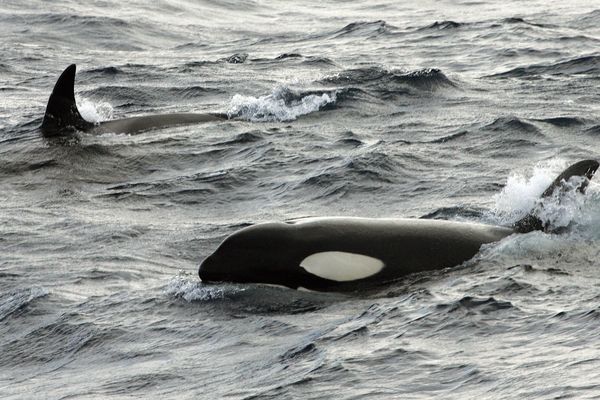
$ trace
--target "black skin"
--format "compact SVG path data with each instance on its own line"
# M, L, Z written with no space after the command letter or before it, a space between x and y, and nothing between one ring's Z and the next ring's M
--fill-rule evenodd
M375 219L335 217L308 219L289 222L278 222L259 224L245 228L229 236L214 253L204 260L199 269L199 275L203 282L263 283L281 285L296 289L303 288L314 290L343 292L369 289L396 280L411 273L441 269L458 265L470 259L478 253L481 245L498 241L512 234L547 229L534 214L530 214L510 227L505 227L459 222L417 219ZM381 260L385 266L380 272L367 278L346 282L340 282L322 278L308 272L300 265L305 258L316 253L334 251L364 255ZM541 197L547 197L562 189L564 182L573 176L584 177L577 190L583 193L599 164L594 160L584 160L570 166L547 188Z
M511 234L549 229L540 219L531 213L510 228L446 221L343 218L327 218L286 223L272 223L256 225L235 233L225 240L217 250L202 263L199 270L200 277L204 282L223 281L246 283L269 283L318 290L347 291L360 289L391 281L411 273L455 266L473 257L483 244L497 241ZM183 113L135 117L95 124L83 119L76 106L74 94L74 83L76 68L74 64L66 68L59 78L49 99L41 130L47 137L62 136L78 130L94 133L134 133L155 128L222 120L226 119L226 115ZM381 271L370 277L349 282L339 282L321 278L307 272L300 264L307 256L324 251L337 251L365 255L381 260L385 266ZM595 160L584 160L570 166L546 189L541 198L550 196L563 188L563 183L576 175L584 178L578 189L582 194L599 165Z
M48 102L41 128L44 135L48 137L64 136L76 131L82 131L95 134L110 133L123 133L132 134L148 130L180 125L194 124L214 121L227 120L227 115L215 113L181 113L163 114L134 117L108 121L95 124L84 119L77 108L74 95L74 81L77 67L73 64L65 69L57 81Z
M479 250L482 244L494 242L514 233L514 229L476 224L434 220L412 219L374 219L333 217L285 223L268 223L255 225L237 232L227 238L213 254L203 261L198 273L203 282L222 281L245 283L265 283L325 291L353 291L358 289L377 286L384 282L391 281L411 273L455 266L473 257ZM365 255L381 260L385 265L382 271L368 278L347 282L339 282L321 278L309 273L300 266L301 261L314 253L335 251Z

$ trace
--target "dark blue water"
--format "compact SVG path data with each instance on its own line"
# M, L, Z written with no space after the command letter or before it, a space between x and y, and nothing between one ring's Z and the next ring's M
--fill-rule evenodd
M570 162L599 157L600 133L600 7L595 1L557 2L308 2L298 5L281 2L96 1L91 4L10 0L0 3L0 397L4 399L208 398L256 399L283 398L453 398L599 398L600 388L600 282L597 259L600 254L600 186L592 181L586 196L574 195L564 202L546 204L546 214L558 226L570 226L562 236L535 232L485 246L473 260L449 270L411 276L380 291L348 295L309 293L257 285L203 285L197 277L198 264L228 235L247 224L306 216L427 217L509 225L527 211L547 184ZM60 72L70 63L77 63L76 98L83 116L94 121L155 113L180 112L226 112L230 120L147 131L136 135L80 133L70 141L45 139L39 130L48 97Z

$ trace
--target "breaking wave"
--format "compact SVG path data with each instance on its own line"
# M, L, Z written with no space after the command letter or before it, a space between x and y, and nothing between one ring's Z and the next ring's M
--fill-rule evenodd
M99 122L113 119L113 107L107 102L93 102L87 99L78 99L77 101L78 109L81 115L85 120L96 123Z
M563 189L548 197L540 199L541 194L549 186L560 171L566 167L566 162L559 160L555 160L548 163L537 165L531 174L514 173L508 177L506 184L502 191L494 196L495 204L492 211L497 222L504 225L510 225L531 212L547 224L552 230L567 227L572 223L583 222L586 204L586 196L578 192L577 188L581 182L582 177L572 177L565 185Z
M324 92L320 94L304 94L301 92L295 91L285 86L279 86L271 94L259 97L247 96L236 94L231 100L227 113L229 118L234 118L257 122L286 121L294 120L300 116L312 113L320 110L329 105L335 104L336 100L336 91Z

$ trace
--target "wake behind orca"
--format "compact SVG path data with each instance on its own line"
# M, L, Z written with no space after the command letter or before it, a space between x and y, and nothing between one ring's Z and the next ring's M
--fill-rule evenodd
M44 136L59 136L74 130L89 132L94 134L111 133L133 133L172 126L223 120L227 119L226 114L212 113L180 113L162 114L134 117L95 123L87 121L82 117L77 107L74 95L74 85L76 70L76 65L72 64L65 69L58 79L50 96L41 127Z
M262 223L241 230L226 238L216 251L202 262L199 269L199 276L203 282L265 283L322 291L353 291L371 288L393 281L412 273L456 266L470 259L477 254L483 244L495 242L515 233L526 233L536 230L549 231L549 227L533 211L510 227L495 226L472 223L421 219L378 219L337 217L311 218L285 222ZM599 166L596 160L584 160L572 165L559 175L540 197L560 196L570 178L579 177L577 189L582 194Z

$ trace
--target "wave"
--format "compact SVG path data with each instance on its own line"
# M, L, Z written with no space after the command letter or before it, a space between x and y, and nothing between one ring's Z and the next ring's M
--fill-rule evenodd
M153 201L159 204L167 204L172 203L176 204L191 205L210 203L215 193L223 189L241 185L248 180L243 176L252 172L232 170L228 171L204 172L195 174L172 177L150 181L142 181L126 183L108 187L105 193L98 196L100 198L109 198L114 200L131 202L146 201Z
M516 307L509 301L503 301L495 299L494 297L480 298L469 296L465 296L460 299L449 303L444 303L436 305L436 309L441 311L442 310L448 313L453 313L459 311L470 313L474 312L482 314L486 314Z
M104 16L68 14L64 13L44 13L40 14L25 14L20 16L26 19L29 23L38 27L44 27L49 32L55 32L58 30L51 27L58 27L60 32L69 32L73 34L67 35L55 36L54 40L60 40L61 44L67 41L75 42L79 41L89 43L90 38L99 38L96 43L104 47L108 47L110 42L110 50L133 51L139 51L143 48L133 43L135 38L139 37L139 30L143 30L144 27L140 24L132 24L120 18ZM129 38L130 40L107 41L100 38L116 38L114 37ZM53 40L52 35L48 35L47 40Z
M502 191L494 196L495 205L492 210L495 219L502 225L510 225L532 211L536 216L549 225L552 230L566 227L575 221L582 220L583 210L585 203L585 196L576 190L582 178L576 177L566 182L565 190L543 199L539 197L555 178L566 166L565 162L556 159L551 163L536 166L530 176L519 173L515 173L509 176L505 186Z
M238 94L234 95L227 110L228 117L256 122L274 122L291 121L296 119L300 116L312 113L323 109L326 107L334 105L336 101L336 91L323 92L319 94L314 94L301 91L295 91L286 86L279 86L269 95L258 97L246 96Z
M253 122L275 122L292 121L301 116L328 109L345 100L362 100L373 101L373 97L380 100L388 100L394 96L410 94L412 90L431 91L444 87L453 87L457 86L438 69L425 69L413 71L389 70L379 67L362 68L346 70L316 82L317 85L327 85L325 89L298 89L283 85L276 87L269 95L257 97L235 94L226 107L226 112L229 118L245 120ZM121 103L117 108L144 107L150 104L154 105L177 96L186 99L205 98L207 94L222 94L222 90L197 86L181 88L163 88L143 87L135 88L124 86L104 86L85 93L96 98L109 98L114 102ZM115 106L105 101L92 101L85 97L77 96L79 109L84 118L92 122L100 122L113 119L115 115ZM309 58L303 58L298 54L292 53L279 56L282 60L290 59L294 60L302 58L304 62L322 62Z
M434 211L420 217L420 218L425 219L459 220L463 219L479 221L484 213L484 209L476 209L459 206L449 207L440 208Z
M13 72L13 68L9 65L4 63L0 63L0 72L8 74Z
M65 24L72 25L94 27L108 27L117 28L130 26L128 22L120 18L104 16L70 14L50 13L46 14L30 14L29 16L34 16L39 23L54 24L64 26Z
M589 29L593 29L597 28L600 17L600 9L596 9L583 15L579 17L573 21L573 28L578 30Z
M471 26L488 29L491 28L498 28L507 25L522 25L534 27L550 27L551 25L544 24L528 21L520 17L509 17L503 19L490 22L486 21L474 22L459 22L452 20L435 21L434 23L418 29L418 31L453 31L467 26L471 27Z
M96 123L113 119L114 117L114 109L110 103L103 101L92 101L86 98L76 99L77 107L81 115L85 120Z
M170 280L164 289L164 293L168 296L177 299L182 299L188 302L200 301L200 302L218 299L224 299L227 294L226 288L221 286L210 286L203 284L197 279L191 279L187 276L183 275L178 275ZM241 290L245 290L242 288L233 288L232 291Z
M392 183L398 175L397 170L401 167L394 158L386 154L378 152L371 152L346 159L340 160L339 164L316 172L301 182L299 186L305 186L323 188L328 191L322 195L326 197L335 193L338 191L330 192L331 188L339 188L339 184L361 185L367 183L379 186L382 183Z
M563 276L567 276L571 274L561 269L550 267L552 268L543 268L535 267L530 264L518 264L512 266L507 269L511 270L518 269L526 273L535 273L540 272L545 273L550 275ZM526 287L524 283L520 284L524 287Z
M299 358L302 358L311 355L313 355L318 352L317 347L314 342L308 342L310 343L305 343L290 349L281 356L281 360L289 362L290 361L297 362Z
M279 61L288 61L290 60L295 61L299 61L301 64L313 66L319 66L323 67L334 66L338 65L334 61L327 57L321 56L305 56L301 54L297 53L284 53L274 58L274 60Z
M314 311L342 299L347 299L343 295L332 293L309 292L299 291L279 286L258 284L231 284L227 283L217 284L207 284L187 273L181 272L175 277L171 278L163 289L163 293L169 298L177 300L183 300L189 303L196 302L208 303L227 307L231 310L247 313L275 313L296 314ZM267 327L271 329L278 327Z
M504 24L513 25L517 25L544 28L553 27L554 25L538 23L533 22L529 21L526 20L521 17L509 17L501 20L501 25L506 25Z
M360 192L380 193L385 191L388 185L396 183L399 179L406 178L410 173L406 165L406 157L402 160L382 152L370 150L365 146L360 153L345 157L333 157L328 160L327 165L322 168L308 170L292 182L288 182L282 195L297 198L300 192L311 200L317 200L335 201ZM363 146L362 142L350 139L350 143L344 144L353 148Z
M17 161L9 161L4 163L4 165L0 166L0 173L4 175L10 176L19 175L25 172L30 171L34 171L46 168L56 167L60 165L58 161L54 159L46 159L48 160L24 161L21 160Z
M75 14L70 11L59 13L44 12L38 13L26 12L18 13L18 18L23 25L36 26L35 32L45 32L46 34L40 39L47 43L59 43L63 46L69 44L79 47L91 46L112 51L141 51L154 48L163 43L176 43L187 37L185 34L181 34L169 24L153 24L144 19L133 18L117 13L113 13L114 16L104 15L92 15L89 8L85 14Z
M447 30L456 29L461 27L465 25L465 23L462 23L450 20L446 20L444 21L436 21L432 24L422 28L419 29L422 30Z
M218 143L220 145L243 145L258 142L264 140L264 135L259 129L254 131L246 132L236 135L233 139Z
M488 281L477 283L470 289L483 293L494 295L507 295L513 297L516 295L536 297L540 295L540 290L534 285L523 280L519 280L514 277L507 276L503 276L487 280ZM522 268L522 266L513 266L508 269Z
M492 210L494 214L502 225L510 225L527 214L535 205L539 197L553 180L559 168L565 165L561 162L559 167L554 165L550 166L537 166L528 177L522 173L514 173L509 176L502 191L493 197L495 204Z
M302 58L303 57L301 54L297 53L284 53L278 56L274 58L277 60L292 59Z
M362 22L353 22L348 24L338 31L332 34L332 37L337 38L351 36L367 37L371 38L391 33L397 30L397 28L387 23L383 20L376 20L378 21Z
M546 136L537 126L530 122L514 116L507 116L497 118L492 122L482 126L475 126L467 130L463 130L431 141L433 143L443 144L449 142L457 141L462 145L464 150L477 154L484 154L490 157L498 158L501 157L514 157L516 151L522 150L524 152L535 146L546 143Z
M89 322L79 322L76 313L66 313L51 322L44 321L41 325L36 325L34 329L11 341L0 344L3 356L0 360L0 365L5 366L40 364L45 365L52 363L56 366L60 366L72 361L75 354L99 346L125 333L121 328L107 327Z
M107 98L111 99L113 103L116 102L120 103L118 107L129 106L150 106L163 99L158 96L149 88L145 88L141 86L135 87L137 88L126 86L109 85L105 86L102 86L89 91L80 92L80 96L87 98L90 96L97 98Z
M220 59L217 61L225 62L231 64L240 64L244 63L247 59L249 54L245 53L236 53L232 55L231 56Z
M434 68L428 68L420 70L414 71L394 76L396 81L409 84L422 89L432 90L441 87L453 87L458 86L448 78L441 70Z
M526 66L524 67L519 67L500 73L487 76L493 78L526 78L537 77L541 75L564 75L593 74L595 75L600 73L600 56L594 55L589 55L551 64Z
M169 384L176 385L186 381L184 376L170 373L155 372L153 373L137 373L133 376L123 375L113 376L110 382L99 386L95 391L95 393L104 395L100 397L111 397L115 395L128 397L136 393L146 391L151 388L156 390L162 387L168 386Z
M111 85L98 87L92 90L83 92L75 98L82 98L81 102L90 101L89 98L100 99L110 99L113 104L117 103L116 107L121 108L132 108L132 106L139 108L146 108L150 106L166 106L170 107L178 97L185 100L204 99L208 95L216 95L224 93L221 89L197 85L181 87L164 87L140 85L136 87L126 86L115 86ZM95 108L100 115L106 114L106 111L97 108L111 108L114 106L109 105L104 101L100 100ZM76 100L79 107L80 105L80 100Z
M464 137L468 135L468 131L461 130L461 131L454 133L429 141L429 143L438 144L440 144L450 142Z
M534 136L541 135L541 130L536 127L535 125L513 116L503 117L498 118L491 123L483 127L484 130L498 131L503 132L519 132L529 134L533 134Z
M91 69L88 69L84 71L81 72L99 75L98 74L114 76L114 75L123 74L123 70L113 66L108 66L110 67L103 67Z
M342 134L340 139L336 140L336 144L342 147L356 148L365 145L365 142L360 139L355 133L351 131L347 131Z
M370 92L374 92L378 98L384 99L392 95L404 95L411 94L411 88L423 91L431 91L441 88L456 87L457 85L446 76L440 69L430 68L412 71L408 71L393 69L391 70L376 66L344 70L334 75L326 77L319 82L325 84L343 86L347 89L352 88L364 89Z
M1 321L29 305L36 299L47 296L49 293L48 289L41 287L33 287L0 296L0 321Z
M586 134L595 135L600 135L600 125L595 125L591 127L584 130Z
M302 65L318 66L323 67L338 66L335 62L329 58L324 56L314 56L299 54L301 53L292 52L290 53L283 53L273 58L252 58L247 61L256 64L270 64L282 62L290 63L294 63Z
M583 125L587 122L583 118L573 117L551 117L549 118L535 119L535 121L546 123L559 127L574 127Z

